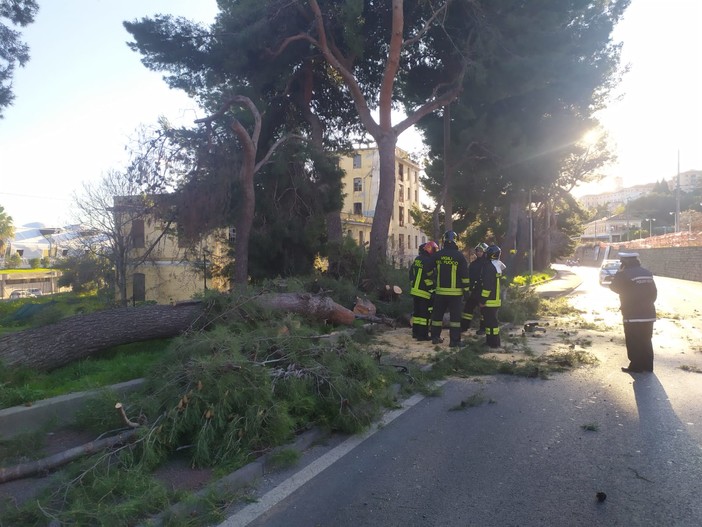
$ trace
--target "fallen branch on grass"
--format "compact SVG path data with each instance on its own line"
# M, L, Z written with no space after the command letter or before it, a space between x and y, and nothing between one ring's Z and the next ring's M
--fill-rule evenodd
M101 450L128 443L136 436L141 425L130 420L127 416L122 403L116 402L115 408L125 424L133 429L110 437L96 440L67 450L42 459L5 468L0 468L0 483L11 481L48 472L86 455L93 454Z
M135 438L139 430L133 429L108 438L103 439L90 442L33 462L25 463L6 468L0 468L0 483L3 483L51 471L72 461L86 455L93 454L101 450L129 442Z

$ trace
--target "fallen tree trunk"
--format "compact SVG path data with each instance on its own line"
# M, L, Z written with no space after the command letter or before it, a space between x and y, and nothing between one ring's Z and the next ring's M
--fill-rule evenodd
M186 303L173 305L149 305L136 308L119 308L67 318L53 324L6 335L0 338L0 361L6 366L27 366L40 371L49 371L94 354L102 350L119 345L142 341L176 336L188 329L202 312L202 305L198 303Z
M54 324L10 334L0 337L0 361L6 366L25 366L41 371L49 371L95 354L114 346L155 339L177 336L194 326L203 312L203 306L199 301L172 305L149 305L136 308L121 308L71 317ZM354 313L327 297L303 293L277 293L254 297L252 301L267 309L289 311L335 324L350 325L355 321Z

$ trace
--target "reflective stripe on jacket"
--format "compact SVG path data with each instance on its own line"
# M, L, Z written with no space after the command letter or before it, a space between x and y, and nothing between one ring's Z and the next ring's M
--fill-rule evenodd
M436 287L435 294L443 296L462 296L469 286L468 265L464 255L460 252L455 244L447 244L444 248L437 252L435 257L436 273L435 277L436 283Z
M433 258L426 253L422 252L415 258L409 271L410 287L410 295L422 298L429 299L434 288L434 276L435 272Z
M503 278L502 272L506 267L500 260L490 260L487 265L483 265L482 280L482 288L481 298L484 305L488 307L501 307L501 282Z

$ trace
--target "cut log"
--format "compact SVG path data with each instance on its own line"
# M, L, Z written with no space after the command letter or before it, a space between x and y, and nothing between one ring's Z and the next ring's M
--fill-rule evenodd
M298 314L312 317L318 320L325 320L333 324L352 325L355 319L354 313L350 310L334 302L331 298L304 293L282 293L280 294L272 294L256 297L256 302L261 306L270 309L291 311Z
M386 301L392 301L397 299L402 294L402 290L399 286L395 285L386 285L379 290L379 296L381 300Z
M355 315L371 316L375 316L377 312L376 306L369 300L365 298L356 297L356 300L353 311Z
M101 351L114 346L176 336L193 327L198 327L199 318L203 313L203 305L197 301L173 305L149 305L136 308L120 308L67 318L54 324L10 334L0 337L0 361L6 366L25 366L41 371L49 371L87 357L95 355ZM273 293L253 298L254 302L267 309L288 311L341 325L353 325L355 318L354 313L327 297L303 293Z

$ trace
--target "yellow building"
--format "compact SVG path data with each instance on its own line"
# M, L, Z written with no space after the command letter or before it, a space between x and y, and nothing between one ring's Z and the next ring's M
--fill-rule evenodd
M210 278L205 274L204 269L211 270L226 261L228 233L225 229L221 229L200 240L195 244L180 243L176 224L150 215L134 215L130 220L120 222L128 232L127 296L130 302L153 301L162 304L188 300L203 294L206 289L226 290L230 287L228 280L220 277ZM124 207L115 200L115 213L124 212Z
M370 240L370 233L379 191L379 153L377 147L356 149L354 155L340 158L340 165L345 173L343 183L345 196L341 216L344 233L357 241L362 247ZM419 173L420 169L419 165L411 159L408 153L396 147L395 162L396 177L395 200L388 236L388 258L397 266L405 267L409 266L417 254L419 245L427 241L427 236L413 222L409 212L412 207L420 207L419 197L420 193Z

